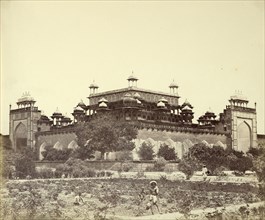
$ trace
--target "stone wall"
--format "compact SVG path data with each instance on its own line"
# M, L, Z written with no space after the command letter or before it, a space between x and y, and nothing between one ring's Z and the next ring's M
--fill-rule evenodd
M223 134L199 133L183 132L177 132L163 131L147 129L140 129L136 140L134 140L136 147L132 152L133 160L139 160L138 152L139 148L143 142L148 141L154 146L155 153L157 153L160 145L164 143L172 147L174 147L176 152L177 152L178 158L182 158L185 152L187 152L190 147L197 143L202 142L210 146L214 145L218 145L226 148L226 142L227 144L226 136ZM63 132L59 133L55 133L45 134L38 135L37 144L36 146L41 159L41 152L44 146L50 145L56 147L61 146L61 148L66 148L74 142L76 143L77 138L74 132ZM115 152L110 152L105 154L104 158L108 160L115 160L116 156ZM97 159L100 156L95 155Z
M147 141L154 145L154 150L157 154L160 145L164 143L172 147L174 147L177 154L180 159L183 157L184 153L188 151L189 147L193 146L194 144L202 142L209 146L218 145L226 148L227 139L224 134L215 134L205 133L177 132L163 131L147 129L140 129L137 138L135 141L136 148L133 151L133 160L139 160L138 153L139 148L143 142Z
M38 154L38 157L41 161L42 157L41 152L44 151L45 146L52 146L58 149L67 148L75 148L77 145L76 141L77 139L76 134L73 132L56 132L52 133L45 133L37 135L36 149Z
M54 146L57 142L61 142L59 143L65 148L67 148L70 143L77 138L75 133L71 132L64 132L62 133L56 133L44 135L39 135L38 138L36 146L38 147L45 142L48 145Z

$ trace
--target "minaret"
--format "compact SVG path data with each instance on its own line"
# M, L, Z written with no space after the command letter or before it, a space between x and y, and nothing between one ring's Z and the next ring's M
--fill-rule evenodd
M174 79L170 85L169 84L170 92L171 93L175 95L178 95L178 90L177 92L178 86L174 81Z
M90 94L94 94L98 92L98 88L100 88L98 86L94 81L93 79L93 83L89 86L90 90Z
M132 75L129 76L127 80L128 80L128 86L131 87L137 87L137 84L138 78L133 75L133 71L132 70Z

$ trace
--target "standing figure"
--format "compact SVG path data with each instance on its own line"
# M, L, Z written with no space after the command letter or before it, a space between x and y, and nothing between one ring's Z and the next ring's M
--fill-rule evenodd
M207 165L203 165L202 172L204 179L205 181L207 177L208 170L206 166Z
M146 193L145 192L144 187L142 187L141 191L138 196L139 196L139 205L142 203L145 198Z
M75 198L74 205L82 205L80 204L84 203L82 196L81 198L81 193L79 192L77 196Z
M150 184L150 206L152 214L154 214L153 211L153 206L156 206L159 213L161 214L161 212L158 205L158 198L157 198L159 191L159 187L158 189L157 182L155 181L151 181Z

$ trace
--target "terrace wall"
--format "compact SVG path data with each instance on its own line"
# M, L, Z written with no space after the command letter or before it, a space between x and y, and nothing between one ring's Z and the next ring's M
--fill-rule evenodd
M227 144L227 138L225 134L209 133L199 133L189 132L171 131L147 129L140 129L137 138L135 141L136 147L133 151L133 156L135 160L139 159L137 153L142 143L147 141L154 145L154 150L157 154L160 145L164 143L172 147L174 147L180 159L182 158L185 152L187 152L190 147L197 143L201 143L202 142L209 146L218 145L226 148Z

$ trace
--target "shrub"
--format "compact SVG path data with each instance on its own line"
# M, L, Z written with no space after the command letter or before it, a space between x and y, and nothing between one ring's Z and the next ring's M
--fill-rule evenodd
M35 165L34 161L30 158L26 156L22 155L24 156L19 157L15 162L16 173L19 178L26 178L28 176L35 177L36 175Z
M166 160L175 160L177 159L177 155L174 148L172 146L171 148L167 145L166 144L162 144L161 146L160 144L159 152L158 150L157 156L162 157Z
M43 158L43 160L54 161L65 161L69 158L73 151L73 149L65 148L61 150L56 149L49 145L45 147L45 151L42 152Z
M45 179L48 178L54 178L54 171L53 173L52 169L48 168L44 168L38 171L37 172L37 177Z
M121 161L129 161L133 159L132 153L131 151L127 151L123 150L125 151L120 151L116 152L116 160Z
M223 172L224 171L229 169L223 166L219 166L221 167L218 167L213 171L213 175L219 176L223 176L224 175Z
M145 169L146 172L150 172L154 170L153 167L154 166L147 166Z
M144 160L153 160L154 156L153 146L154 147L150 142L143 142L140 148L139 149L138 153L141 159Z
M109 171L106 171L106 176L109 177L113 175L113 173Z
M130 171L133 167L133 164L131 163L124 163L122 166L122 171L126 172Z
M179 164L179 170L185 174L186 174L188 180L192 175L193 175L194 171L201 169L202 165L202 163L195 159L191 160L188 156L189 155L185 155L184 157Z
M72 173L72 167L68 165L65 163L63 164L59 164L61 165L56 166L55 176L58 178L59 178L64 174L66 175Z
M95 177L96 175L96 173L95 169L89 168L87 168L86 171L86 177ZM105 173L105 172L104 171L104 173Z
M185 155L179 164L179 169L186 174L188 178L192 175L195 170L201 170L203 164L205 164L208 170L220 176L220 172L223 167L241 172L243 172L253 168L252 156L244 155L244 153L238 151L227 149L226 150L219 146L213 146L212 148L201 143L200 144L196 144L190 148L188 153ZM257 154L256 151L252 154Z
M259 197L263 200L265 200L265 182L263 182L259 184L259 194L258 192Z
M157 159L154 164L153 170L156 171L164 171L165 167L165 166L167 163L167 161L162 157L161 157Z
M105 175L105 171L98 171L96 174L97 177L104 177Z
M265 181L265 148L264 148L260 145L257 149L253 148L252 147L249 151L249 153L253 155L253 170L256 171L257 175L259 179L259 181Z
M171 173L175 170L171 167L169 167L165 166L164 171L164 172Z

